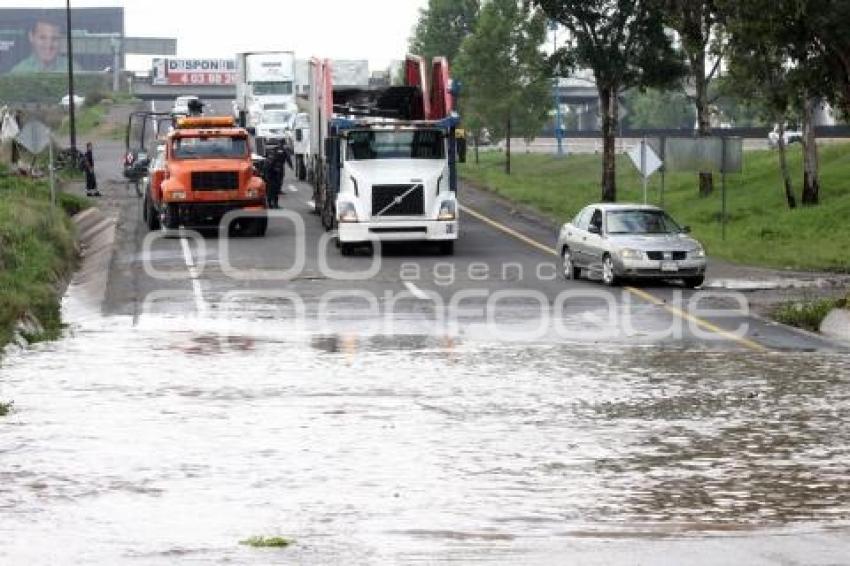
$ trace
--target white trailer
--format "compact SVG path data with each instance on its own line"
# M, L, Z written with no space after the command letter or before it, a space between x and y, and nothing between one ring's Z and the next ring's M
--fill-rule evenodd
M243 126L255 128L263 111L291 109L296 106L295 93L295 54L291 51L264 51L258 52L238 53L236 59L236 99L234 103L234 116Z

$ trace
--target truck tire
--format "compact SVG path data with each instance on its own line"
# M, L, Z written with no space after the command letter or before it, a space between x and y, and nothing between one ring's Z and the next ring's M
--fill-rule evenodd
M166 206L165 213L162 224L163 228L170 231L175 231L179 229L179 219L178 208L176 204L167 204Z
M450 240L448 241L444 241L439 244L440 253L445 256L450 256L454 255L455 240Z
M354 244L350 243L340 243L339 247L341 255L346 256L350 256L354 255L355 248Z
M297 177L299 181L306 181L307 177L307 170L303 154L296 157Z
M268 218L256 218L252 219L249 226L247 230L247 235L254 237L261 237L265 236L267 230L268 224Z
M147 193L144 198L143 209L143 218L149 230L154 231L160 229L160 219L158 210L154 206Z

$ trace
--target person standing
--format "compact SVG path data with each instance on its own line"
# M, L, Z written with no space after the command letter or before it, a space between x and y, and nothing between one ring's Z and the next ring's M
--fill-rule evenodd
M266 180L267 184L267 200L269 208L275 209L279 208L279 198L285 173L284 158L283 153L277 149L267 158Z
M86 143L86 151L83 160L83 167L86 178L86 195L92 197L98 197L102 196L97 187L97 182L94 167L93 146L91 142Z

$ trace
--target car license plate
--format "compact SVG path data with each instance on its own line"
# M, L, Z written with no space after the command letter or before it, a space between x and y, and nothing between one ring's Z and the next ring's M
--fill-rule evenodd
M661 271L667 273L671 273L678 272L679 268L677 263L667 261L669 262L661 262Z

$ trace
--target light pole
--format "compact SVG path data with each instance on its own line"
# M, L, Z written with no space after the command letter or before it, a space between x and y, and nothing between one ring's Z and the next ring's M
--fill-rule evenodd
M67 39L68 80L69 108L69 125L70 143L72 155L76 156L76 140L75 117L74 71L73 66L72 28L70 0L66 0L66 19L67 27L66 31Z
M555 125L555 134L557 142L557 155L563 155L562 124L561 106L559 88L559 80L556 75L553 79L553 93L554 97L556 114ZM550 29L553 33L553 55L557 50L557 33L558 25L556 21L551 20L549 26Z

